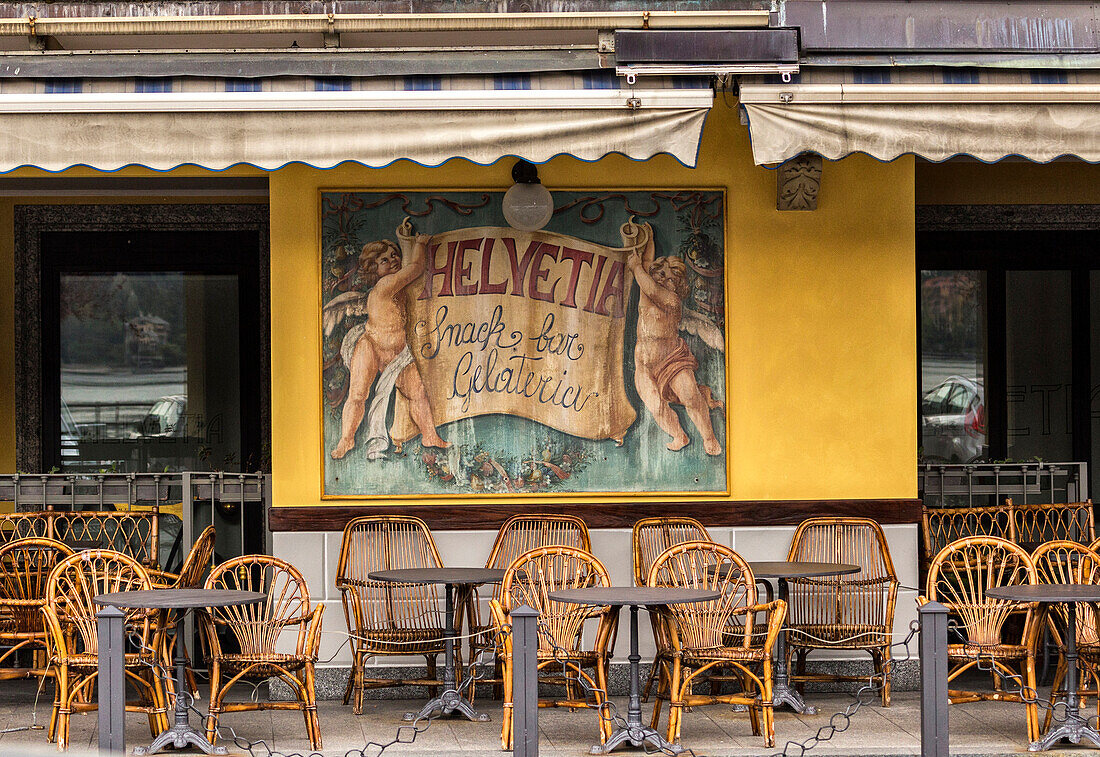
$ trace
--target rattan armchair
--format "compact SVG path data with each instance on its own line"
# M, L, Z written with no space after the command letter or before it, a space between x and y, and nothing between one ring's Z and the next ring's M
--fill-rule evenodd
M992 665L1003 675L1021 675L1025 686L1036 688L1035 653L1039 615L1034 606L987 597L987 590L995 587L1034 584L1039 579L1029 553L1009 540L988 536L971 536L948 544L933 559L929 568L926 596L918 598L918 602L938 601L945 605L965 636L966 640L948 644L949 674L949 703L958 703L995 700L1023 701L1020 696L1003 690L999 676L994 673L994 691L951 690L950 685L964 673L977 665L979 653L992 661ZM1026 702L1028 741L1035 741L1039 736L1037 705ZM1012 615L1023 616L1022 633L1010 635L1005 626Z
M58 562L74 553L62 543L47 538L28 538L0 544L0 648L0 680L23 678L38 674L45 674L48 669L45 661L46 631L43 623L42 610L45 605L49 575ZM19 654L31 654L31 667L12 666Z
M500 529L484 566L489 569L504 570L519 556L533 549L550 546L568 546L591 552L590 536L585 522L579 517L569 515L542 514L538 515L515 515L507 519ZM467 592L458 604L460 612L465 611L470 635L469 647L471 660L475 660L481 651L490 647L492 643L489 633L493 627L491 618L483 619L479 595L476 588ZM501 583L493 587L493 599L501 600ZM501 670L494 672L494 683L500 684ZM460 629L462 625L460 619L454 626Z
M633 579L636 586L646 586L650 569L658 556L672 546L689 541L710 541L711 537L706 529L698 520L688 517L651 517L635 521L632 530ZM656 652L642 695L644 701L648 701L652 685L661 673L669 675L667 654L671 648L669 641L663 637L663 626L659 623L651 622Z
M672 647L670 676L668 681L669 719L666 738L670 742L679 741L683 708L720 703L748 706L753 735L763 735L766 748L775 745L771 656L786 615L786 604L782 599L759 605L755 579L746 561L731 548L714 542L692 541L673 546L661 554L653 563L646 585L683 587L721 591L721 597L713 601L670 605L659 616ZM743 684L739 693L699 695L692 693L692 682L721 669L732 670ZM657 725L665 687L659 684L652 725Z
M205 589L239 590L259 592L268 595L265 601L251 604L210 609L201 615L210 664L210 698L206 734L211 743L215 741L220 716L225 712L296 709L302 711L311 750L321 750L322 740L317 715L315 688L315 673L324 605L311 603L309 590L300 572L284 560L264 555L247 555L231 559L215 567L205 582ZM253 681L276 678L287 684L297 697L295 702L225 702L225 694L239 681ZM226 652L217 633L221 628L235 640L239 652ZM281 652L279 642L284 633L293 633L295 640L293 651Z
M507 569L502 583L501 598L490 601L490 609L499 636L503 641L502 659L504 692L501 742L503 750L511 750L513 741L512 638L504 632L511 609L525 605L539 612L539 647L537 653L538 673L550 673L542 681L564 685L577 676L593 689L601 744L610 736L610 723L603 713L608 674L609 656L618 616L606 607L596 609L583 605L550 601L547 595L553 591L611 585L609 574L597 558L588 552L569 546L551 546L530 551L516 558ZM588 700L584 697L577 698L567 690L565 699L540 699L539 707L587 708ZM583 647L582 632L587 621L596 621L597 627L591 648Z
M1035 565L1038 583L1055 584L1096 583L1100 578L1100 555L1088 547L1077 542L1065 540L1045 542L1032 553L1032 560ZM1092 679L1097 680L1097 663L1100 658L1100 638L1098 632L1096 612L1092 606L1082 603L1076 607L1076 644L1080 658ZM1068 622L1068 606L1060 603L1049 606L1046 611L1047 627L1060 653L1050 695L1051 708L1047 710L1043 731L1050 727L1055 700L1066 674L1064 633ZM1100 716L1100 696L1096 704ZM1095 687L1088 694L1097 694Z
M442 561L427 525L419 518L400 516L365 516L351 520L345 527L337 570L336 587L340 590L347 629L352 638L353 667L344 696L345 705L354 696L354 713L361 714L364 689L406 685L436 687L441 684L436 673L436 658L444 652L442 613L436 588L431 586L372 581L367 578L372 571L406 568L442 567ZM428 669L427 679L403 680L365 677L365 664L373 656L424 655Z
M789 583L786 655L798 657L794 680L803 683L809 681L866 681L868 676L806 674L807 655L814 650L864 650L871 655L875 677L882 681L881 700L883 706L890 705L890 681L886 673L891 654L892 629L899 583L881 526L872 519L820 517L802 521L793 537L787 561L831 562L858 565L861 572L848 575L791 579Z
M55 696L48 734L50 740L56 740L60 751L68 748L70 713L97 709L97 704L91 701L91 687L98 677L98 642L96 614L99 609L92 599L102 593L152 589L152 583L144 567L130 556L108 550L90 550L70 555L60 560L49 574L45 605L42 610L46 625L49 662L56 680ZM167 729L166 699L161 680L152 672L159 661L156 613L139 609L119 608L125 611L124 622L134 643L134 651L124 653L125 677L136 688L141 700L137 704L126 704L126 710L148 714L150 731L154 736Z

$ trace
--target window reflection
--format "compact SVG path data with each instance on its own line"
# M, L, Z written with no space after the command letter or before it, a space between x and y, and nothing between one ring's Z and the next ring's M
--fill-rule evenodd
M62 274L60 290L61 459L63 470L138 472L229 467L240 453L238 372L237 277L178 273L116 273L112 274Z
M983 271L949 271L925 270L920 272L922 384L921 419L921 457L929 461L969 462L986 456L987 438L985 398L986 344L986 279Z

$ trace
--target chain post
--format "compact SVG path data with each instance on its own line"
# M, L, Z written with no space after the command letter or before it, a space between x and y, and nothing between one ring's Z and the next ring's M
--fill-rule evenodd
M101 755L116 755L125 753L125 695L124 652L124 613L116 607L108 606L96 612L98 645L98 705L99 751Z
M537 625L539 613L525 604L509 612L512 630L513 716L513 757L538 757L538 692L537 669L538 637Z
M948 757L949 753L947 628L948 610L942 603L928 602L918 608L920 623L919 653L921 677L921 757Z

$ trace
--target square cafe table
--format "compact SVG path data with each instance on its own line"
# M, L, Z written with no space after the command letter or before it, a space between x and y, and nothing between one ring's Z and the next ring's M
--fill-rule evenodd
M677 754L684 752L684 748L668 742L654 729L642 723L641 714L638 626L638 610L640 606L653 607L709 601L720 598L723 594L717 590L673 587L620 587L594 587L553 591L547 595L551 601L596 606L613 606L617 612L622 605L630 608L630 689L626 727L620 726L603 745L598 744L591 747L590 754L606 754L627 741L634 746L648 745L662 752Z

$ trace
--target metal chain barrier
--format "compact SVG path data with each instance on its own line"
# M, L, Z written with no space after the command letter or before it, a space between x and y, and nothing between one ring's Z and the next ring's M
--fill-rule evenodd
M503 650L505 637L511 633L510 627L506 626L502 629L450 637L451 641L457 643L464 639L491 634L493 643L480 651L467 665L466 674L455 688L445 690L442 696L464 697L478 681L486 680L485 668L491 670L499 651ZM419 735L427 730L434 721L442 717L443 708L438 709L397 727L394 737L387 741L368 741L362 747L347 750L343 757L379 757L394 745L414 743ZM189 713L198 717L205 723L209 715L195 707L195 696L186 690L173 692L175 671L165 666L158 652L131 634L129 642L151 659L143 660L165 687L170 713L176 706L176 698L181 696ZM238 734L233 727L219 723L215 715L214 730L220 740L229 739L238 748L247 752L252 757L324 757L319 751L285 752L274 749L266 740L250 740ZM347 638L328 660L334 659L341 649L354 638L352 634L339 634Z
M781 752L775 753L769 757L800 757L809 750L831 739L837 734L847 731L851 724L852 717L864 706L869 704L880 695L891 675L896 661L908 661L912 656L910 644L920 631L920 623L914 619L910 624L908 633L903 641L889 644L891 649L900 648L905 650L904 657L897 658L892 653L890 658L884 662L882 674L870 676L867 684L861 686L853 695L853 702L844 709L832 715L826 725L820 727L816 733L802 741L788 741Z

